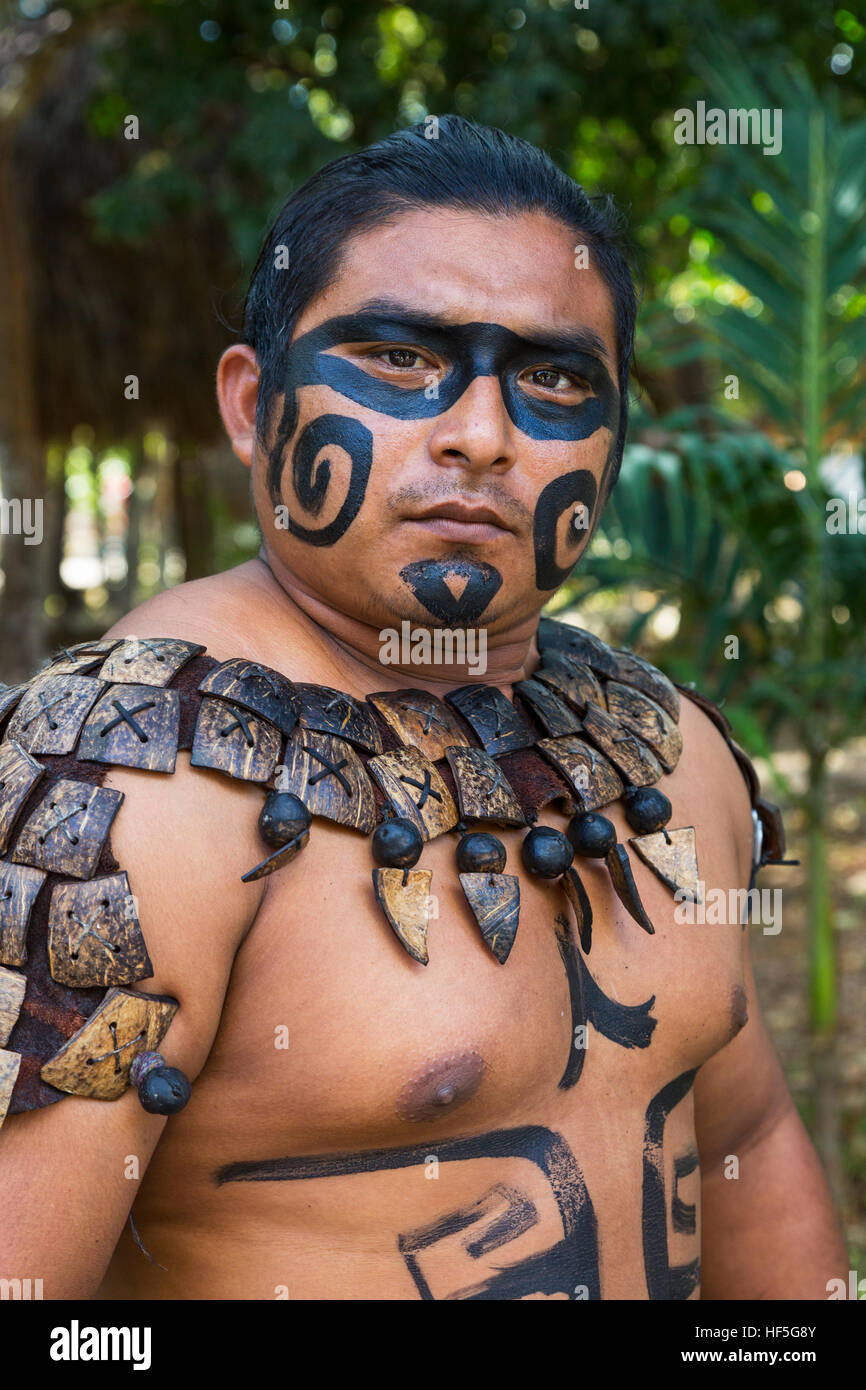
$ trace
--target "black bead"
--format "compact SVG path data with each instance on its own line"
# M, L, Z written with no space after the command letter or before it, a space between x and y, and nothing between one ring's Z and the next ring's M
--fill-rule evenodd
M579 813L572 818L567 828L567 835L576 852L586 857L603 858L614 846L617 840L615 827L608 818L597 813Z
M271 791L267 797L259 817L259 830L265 842L276 848L283 846L309 828L311 821L310 813L299 798L294 794L283 791Z
M191 1085L185 1074L177 1068L163 1065L148 1072L138 1087L138 1094L141 1105L149 1113L168 1115L176 1114L185 1107L191 1096Z
M463 836L457 845L457 866L459 872L497 873L503 871L506 861L506 850L504 844L494 835L484 832L473 832Z
M372 851L375 861L383 867L410 868L416 864L423 850L424 841L417 827L408 819L395 817L379 825L372 836Z
M538 876L551 879L561 876L570 865L574 856L574 852L565 835L560 831L547 826L536 826L528 832L522 843L521 850L523 862L529 872Z
M660 791L653 787L632 788L625 794L625 815L631 827L641 833L651 833L661 830L671 818L672 808L670 800Z

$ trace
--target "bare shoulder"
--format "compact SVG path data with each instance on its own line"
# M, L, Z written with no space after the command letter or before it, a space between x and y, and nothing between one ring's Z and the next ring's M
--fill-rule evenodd
M210 654L221 660L234 656L261 657L261 653L253 649L255 642L254 633L266 631L269 621L287 622L286 606L278 604L265 567L256 561L250 561L223 573L185 583L163 591L139 604L107 631L105 637L166 637L196 642L206 646Z
M735 877L742 884L748 884L752 858L753 832L749 790L744 776L721 730L703 709L684 692L681 702L679 726L683 739L683 751L677 767L667 780L665 788L674 804L676 816L688 818L704 828L705 834L699 837L709 848L711 864L723 878Z

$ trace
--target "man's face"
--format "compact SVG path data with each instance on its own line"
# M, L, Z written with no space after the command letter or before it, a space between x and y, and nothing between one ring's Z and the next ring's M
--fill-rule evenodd
M485 627L492 636L532 617L566 577L588 542L604 493L620 416L614 322L611 296L594 267L576 268L575 233L541 214L491 218L444 209L415 209L349 242L337 280L308 305L297 324L286 359L285 394L274 402L270 455L258 445L254 462L254 496L268 555L288 569L303 589L343 612L380 628L406 618L418 626Z

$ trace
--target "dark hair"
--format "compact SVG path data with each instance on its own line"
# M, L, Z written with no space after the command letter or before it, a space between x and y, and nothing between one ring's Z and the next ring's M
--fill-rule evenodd
M493 215L540 211L568 226L589 252L613 299L617 344L621 414L610 487L619 471L627 426L629 378L637 304L634 279L625 253L622 223L610 196L591 198L538 147L498 129L482 126L458 116L448 115L398 131L377 143L329 162L288 198L280 210L263 245L250 282L244 310L244 341L254 348L261 371L256 424L258 435L264 441L274 395L282 389L286 351L296 321L306 305L336 277L346 240L417 206L450 207ZM280 269L275 253L278 247L286 247L288 266Z

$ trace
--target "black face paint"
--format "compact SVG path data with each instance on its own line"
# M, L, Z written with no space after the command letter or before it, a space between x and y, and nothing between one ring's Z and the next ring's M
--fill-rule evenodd
M536 586L541 590L558 588L568 576L578 557L578 551L589 535L596 505L597 489L594 477L588 470L578 469L552 480L543 490L538 499L534 521L534 539L536 570ZM589 524L579 528L572 523L569 527L565 543L564 565L558 562L557 549L557 526L563 514L570 509L575 514L587 519Z
M603 425L615 433L619 414L618 392L599 355L597 335L578 331L568 334L551 334L547 342L527 339L498 324L482 322L448 325L438 319L385 305L372 306L355 314L338 316L315 327L292 343L287 351L284 411L270 457L268 484L273 501L278 502L284 452L297 424L296 390L303 385L325 384L359 405L400 420L432 418L451 408L478 376L497 376L507 411L514 424L534 440L585 440ZM378 378L352 362L329 351L337 346L378 342L416 345L430 350L451 365L432 393L429 386L412 388ZM526 368L543 365L573 373L586 381L594 394L576 405L534 398L520 386L519 377Z
M528 1200L508 1199L508 1211L493 1232L477 1242L469 1254L480 1260L489 1251L491 1238L496 1246L495 1272L466 1288L446 1291L445 1297L477 1301L515 1300L538 1292L550 1296L563 1293L573 1300L578 1289L585 1289L588 1300L600 1301L597 1224L590 1196L577 1161L563 1136L542 1126L531 1125L450 1140L434 1139L409 1147L238 1162L221 1167L214 1176L218 1185L234 1181L285 1181L344 1176L422 1166L434 1155L439 1164L493 1158L523 1158L536 1165L546 1179L558 1209L563 1237L546 1250L508 1265L506 1255L507 1243L522 1234L532 1224L533 1210ZM433 1226L399 1236L398 1246L423 1301L436 1299L420 1267L420 1252L476 1218L488 1193L473 1210L465 1208L445 1215Z
M688 1093L694 1082L697 1068L683 1073L660 1090L650 1103L646 1112L643 1160L643 1203L642 1222L645 1274L650 1300L685 1300L697 1286L700 1279L700 1257L686 1264L673 1266L669 1262L667 1227L668 1206L665 1185L665 1168L663 1147L665 1126L670 1113ZM694 1169L681 1160L675 1170L674 1191L672 1195L672 1224L677 1231L695 1230L695 1208L682 1202L676 1190L676 1183Z
M400 571L400 576L423 606L435 617L450 626L472 625L477 621L502 584L502 575L494 566L484 563L455 557L423 560L409 564ZM448 578L453 577L467 580L457 597L448 587Z
M329 414L317 417L305 426L295 446L292 464L293 485L302 508L315 518L321 512L331 480L331 461L325 456L315 468L317 456L325 449L337 446L348 455L351 463L349 481L344 500L337 514L329 524L318 529L303 527L290 515L288 529L291 534L312 545L323 546L332 544L342 536L359 511L364 498L372 461L372 433L356 418Z

